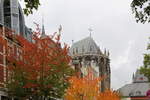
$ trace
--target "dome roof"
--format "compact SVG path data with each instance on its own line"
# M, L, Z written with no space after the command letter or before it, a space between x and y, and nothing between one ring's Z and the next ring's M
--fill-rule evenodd
M101 54L101 52L99 48L96 44L92 37L88 37L84 39L74 43L73 44L71 47L70 52L71 55L78 55L83 54L81 55L85 54L89 55L87 54L92 55L97 54Z

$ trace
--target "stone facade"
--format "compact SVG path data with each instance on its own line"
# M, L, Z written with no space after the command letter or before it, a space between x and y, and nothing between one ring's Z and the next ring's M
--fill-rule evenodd
M94 76L97 77L104 77L104 79L101 83L101 91L104 91L106 89L110 89L110 85L111 75L110 65L109 52L106 53L106 50L103 54L102 52L95 42L92 37L88 37L84 39L72 44L71 48L70 49L70 54L72 58L72 60L71 64L75 69L81 73L81 77L87 74L87 68L90 67L92 68L94 72Z

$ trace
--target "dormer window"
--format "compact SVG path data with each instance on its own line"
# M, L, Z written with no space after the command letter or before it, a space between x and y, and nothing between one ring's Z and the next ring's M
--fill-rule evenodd
M141 91L136 91L136 95L141 95Z
M133 96L133 92L131 92L130 91L129 96Z

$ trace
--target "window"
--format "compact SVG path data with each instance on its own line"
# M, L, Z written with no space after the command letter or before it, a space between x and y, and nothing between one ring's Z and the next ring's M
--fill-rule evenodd
M4 55L0 54L0 64L3 64L3 56Z
M0 26L0 35L3 35L3 28L4 27Z
M4 67L0 65L0 82L3 82L4 80Z
M78 53L78 48L76 46L76 53Z
M82 53L84 53L84 46L82 46Z
M128 96L133 96L133 92L132 92L128 94L130 95Z
M75 54L75 51L73 47L73 54Z
M13 45L11 40L8 40L8 48L7 52L8 54L12 54L14 52L13 48L14 50Z
M0 43L0 52L3 53L3 44Z
M92 47L94 46L90 46L90 51L92 51Z
M138 95L141 95L141 91L136 91L137 96Z
M5 96L3 96L2 95L1 100L11 100L11 99Z
M17 47L18 46L14 45L14 55L16 58L17 54Z

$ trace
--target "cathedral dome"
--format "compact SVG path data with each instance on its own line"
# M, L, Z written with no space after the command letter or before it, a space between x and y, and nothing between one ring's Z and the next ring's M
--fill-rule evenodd
M72 47L71 45L70 53L72 56L75 55L94 55L101 54L101 52L99 48L95 42L92 37L88 37L86 38L81 40L77 42L73 43Z

